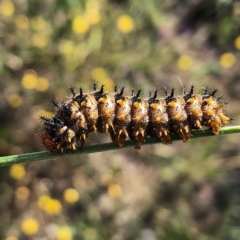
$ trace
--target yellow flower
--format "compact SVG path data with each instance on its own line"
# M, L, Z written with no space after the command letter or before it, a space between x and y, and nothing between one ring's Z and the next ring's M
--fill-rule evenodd
M42 92L46 91L49 87L49 81L48 79L43 77L39 77L37 80L37 84L35 88L36 90Z
M42 31L45 27L46 23L42 16L38 16L31 19L31 26L33 30L38 31Z
M134 28L134 22L132 18L128 15L121 15L117 20L117 26L118 28L121 32L126 33L131 32Z
M19 187L18 187L15 192L17 198L21 200L26 200L28 198L30 194L29 189L23 186Z
M22 105L23 100L22 99L20 95L16 94L12 94L10 95L9 95L7 99L8 103L12 108L16 108Z
M95 229L93 228L88 228L84 231L84 235L85 239L92 240L98 239L97 238L97 233Z
M85 17L89 24L90 23L92 25L94 25L98 23L100 23L98 22L102 19L101 18L99 11L96 9L90 8L92 9L87 10L85 14Z
M82 16L78 16L74 18L72 24L72 28L74 32L78 34L82 34L86 33L89 29L89 25L85 18L81 17Z
M15 10L15 8L13 4L10 0L3 0L0 4L0 12L2 15L7 17L12 16Z
M102 68L95 68L92 72L92 76L95 81L99 81L99 82L106 78L107 76L107 75L106 71Z
M25 171L24 167L20 164L16 164L12 166L11 167L9 173L11 177L17 180L18 180L22 179L25 175Z
M28 17L22 14L18 15L15 17L15 23L18 28L22 30L24 30L28 29L29 24L29 20Z
M34 34L33 34L31 39L32 41L33 46L40 48L42 48L46 47L46 46L48 43L48 37L44 34L40 33L36 33Z
M73 41L68 40L64 40L60 42L59 46L59 50L62 54L67 55L71 55L73 54L76 47Z
M61 212L62 206L60 202L58 200L54 199L49 199L46 203L46 205L44 207L45 212L49 215L53 216L57 215Z
M32 89L36 87L37 83L37 75L35 71L33 70L29 70L25 72L21 82L22 82L23 87L27 89Z
M38 202L38 206L46 212L47 214L52 215L58 215L60 212L62 208L62 207L61 203L57 200L56 199L52 199L50 196L46 195L43 195L39 197Z
M61 227L63 228L60 228L57 234L57 240L72 240L72 233L70 229L66 227Z
M79 194L75 189L69 188L70 189L66 189L64 192L64 197L65 201L69 203L73 203L77 202L79 198Z
M240 36L239 36L235 39L235 43L234 44L237 49L240 50Z
M46 205L47 205L47 202L52 199L47 195L43 195L38 198L38 202L37 202L39 207L44 210Z
M19 239L14 236L10 236L4 239L7 240L17 240Z
M179 69L184 70L186 70L192 67L193 63L193 61L191 57L187 55L182 55L178 60L177 64L179 68Z
M33 235L38 232L39 226L38 222L34 219L30 218L26 220L22 223L21 230L22 228L22 230L25 234L26 235Z
M108 188L108 195L113 198L117 198L121 197L122 193L122 190L121 186L120 186L117 184L110 184Z
M220 59L220 63L223 68L230 68L234 65L236 61L236 57L231 53L225 53L221 55Z

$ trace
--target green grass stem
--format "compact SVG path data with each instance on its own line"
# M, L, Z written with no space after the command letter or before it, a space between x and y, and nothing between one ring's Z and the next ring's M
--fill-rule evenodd
M19 163L25 163L34 161L50 159L54 159L58 158L62 156L60 153L52 153L45 151L41 151L43 152L38 152L15 155L7 156L0 157L0 166L4 166ZM68 149L64 154L64 156L75 155L89 154L92 153L108 151L113 150L117 150L118 148L115 143L105 143L103 144L99 144L86 146L82 149L78 149L75 151ZM227 134L238 133L240 132L240 126L232 126L230 127L226 127L222 128L219 134L219 136ZM214 136L210 130L207 130L203 131L194 131L192 134L192 139L202 137L207 137ZM149 137L150 138L147 138L143 145L153 144L157 143L161 143L158 139ZM130 140L125 142L125 144L123 148L126 148L136 146L135 142ZM173 134L172 139L174 141L181 140L181 138Z

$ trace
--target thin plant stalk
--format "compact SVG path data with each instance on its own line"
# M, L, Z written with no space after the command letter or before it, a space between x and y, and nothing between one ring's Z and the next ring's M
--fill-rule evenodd
M4 166L13 164L22 163L26 163L41 160L51 159L55 159L60 157L63 156L59 153L51 153L47 151L43 151L41 152L27 153L23 154L15 155L0 157L0 166ZM92 153L101 152L119 149L116 144L117 143L103 143L105 144L100 144L85 146L84 148L75 150L67 149L65 153L64 152L64 156L88 154ZM220 137L222 135L228 134L239 133L240 131L240 126L233 126L229 127L226 127L222 128L218 136ZM207 137L214 136L210 130L206 130L204 131L195 131L192 133L192 137L191 139L202 137ZM160 140L155 138L150 137L145 140L145 141L142 145L154 144L159 143L157 144L161 144ZM130 140L125 142L124 148L132 147L136 146L136 142ZM173 135L172 138L173 141L181 140L180 136Z

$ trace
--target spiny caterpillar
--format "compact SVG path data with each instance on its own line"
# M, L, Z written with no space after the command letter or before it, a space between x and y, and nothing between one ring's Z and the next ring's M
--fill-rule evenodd
M127 137L135 141L139 147L142 144L147 136L156 137L166 144L171 144L171 134L177 134L187 143L190 139L192 130L196 129L200 129L204 126L209 127L214 135L218 134L222 126L229 123L231 119L223 114L224 103L220 103L221 97L216 97L217 89L211 92L205 88L203 95L195 94L193 85L188 92L183 88L183 96L175 96L173 88L169 94L165 87L165 97L159 98L157 90L150 92L148 100L140 97L140 89L135 95L133 90L131 96L124 96L125 87L120 88L120 92L117 86L114 93L104 92L104 85L101 86L100 90L97 90L97 84L94 82L94 91L90 93L84 93L81 87L78 95L73 88L70 88L73 97L64 102L53 100L51 101L56 108L56 114L51 118L41 117L43 124L41 131L41 135L43 143L47 150L52 152L59 151L62 153L68 148L75 150L78 143L83 147L87 139L90 132L110 133L112 141L117 143L118 147L122 147Z

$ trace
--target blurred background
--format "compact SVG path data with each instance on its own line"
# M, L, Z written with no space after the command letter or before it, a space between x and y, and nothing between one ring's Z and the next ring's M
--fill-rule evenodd
M166 1L150 0L61 0L0 0L0 156L18 154L44 150L38 133L41 126L39 115L52 116L54 109L51 103L52 97L63 101L70 95L68 87L83 87L86 92L92 90L92 84L94 80L105 84L108 91L112 91L115 84L126 85L129 93L140 86L143 90L143 96L147 97L149 89L159 89L163 96L163 87L175 87L181 95L180 78L184 86L196 85L196 92L201 93L203 87L217 88L227 104L226 111L227 115L234 118L233 125L240 125L240 70L239 66L240 50L240 2L232 0L170 0ZM192 139L190 143L175 142L171 145L156 144L151 146L143 146L141 150L128 149L71 157L60 157L54 160L48 160L0 168L0 239L13 240L33 239L38 240L69 240L73 239L94 240L110 240L203 239L240 239L240 177L239 134L220 136L197 139ZM97 134L89 138L89 144L111 141L108 135Z

